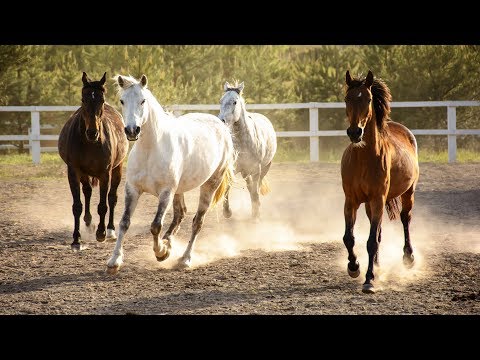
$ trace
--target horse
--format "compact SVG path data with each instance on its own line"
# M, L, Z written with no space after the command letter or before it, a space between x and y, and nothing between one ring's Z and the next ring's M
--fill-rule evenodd
M381 239L381 225L384 206L390 220L398 219L399 214L404 230L403 263L409 269L415 264L409 229L414 201L414 194L419 175L418 152L416 139L409 129L401 124L393 121L389 118L391 95L389 89L383 80L374 77L370 70L364 79L350 77L350 71L346 71L346 113L349 123L347 134L351 142L344 151L341 162L342 185L345 195L344 211L345 223L345 232L343 241L348 252L348 274L355 279L360 273L359 263L353 249L355 241L353 232L357 211L361 203L365 203L365 210L370 222L370 231L367 243L367 249L369 258L365 281L362 287L363 293L374 293L374 266L379 266L378 252ZM399 205L400 200L402 208L400 213Z
M163 261L170 256L172 238L176 233L187 211L184 199L184 192L200 187L200 196L198 208L193 221L191 237L183 255L176 264L177 268L187 268L191 266L192 249L203 224L205 215L210 206L217 203L224 195L227 187L233 179L234 150L230 132L215 115L203 113L191 113L176 117L166 113L160 104L147 87L148 81L146 76L142 75L140 81L130 76L117 75L117 82L122 110L125 121L125 132L128 140L135 141L128 158L125 191L125 208L119 227L118 238L112 255L107 264L107 272L113 274L119 271L124 257L122 243L128 228L140 195L145 191L159 198L157 211L150 228L153 239L153 248L157 261ZM162 229L165 214L173 200L174 215L172 222L160 242L159 235Z
M260 214L260 205L259 194L265 195L270 192L266 176L269 170L277 148L276 133L270 120L264 115L259 113L247 112L245 106L245 101L242 95L244 87L244 82L232 86L227 82L224 83L224 93L220 101L221 109L218 117L231 129L234 147L238 153L235 168L235 173L240 172L246 182L248 190L250 194L252 210L252 219L258 223ZM223 214L225 218L230 218L232 214L229 203L229 187L226 193L223 205Z
M83 71L82 105L65 123L59 135L58 148L60 156L67 165L68 169L68 179L73 200L74 229L71 247L74 251L81 250L79 225L82 212L82 203L80 197L80 182L85 200L85 213L83 219L88 230L93 232L95 226L91 224L90 201L93 187L100 183L100 199L98 207L98 212L100 219L96 234L96 240L101 242L115 239L114 212L117 201L117 189L121 181L123 161L128 151L128 142L125 135L122 115L104 100L106 90L104 86L106 79L106 72L99 81L91 81ZM108 195L109 219L106 231L105 230L105 218L107 210L107 193Z

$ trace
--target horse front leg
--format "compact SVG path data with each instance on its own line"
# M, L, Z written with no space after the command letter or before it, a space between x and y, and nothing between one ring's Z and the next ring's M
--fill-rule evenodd
M106 237L106 241L112 241L116 240L115 228L114 223L114 211L116 206L117 200L117 190L121 180L122 172L122 162L121 164L114 169L113 168L112 173L110 189L108 194L109 216L109 221L107 226Z
M159 195L159 203L155 217L151 225L151 232L153 236L153 249L156 257L158 261L162 261L168 258L170 254L171 248L171 243L170 239L162 239L161 243L159 240L159 235L161 231L165 214L171 201L174 196L174 191L170 189L162 191Z
M110 171L104 176L99 179L100 185L100 194L99 203L97 209L100 219L98 227L96 233L96 240L99 242L103 242L106 236L105 225L105 217L108 209L107 204L107 196L109 189L111 178L111 173Z
M123 215L119 225L119 232L117 240L111 257L107 263L107 272L111 274L118 272L123 262L123 240L126 233L130 225L131 219L138 203L138 200L141 194L141 192L133 186L132 186L127 182L125 186L125 206Z
M403 258L403 262L406 267L409 268L413 267L414 263L414 259L413 250L411 243L409 229L414 201L414 185L409 189L401 196L402 208L400 215L404 230L404 239L405 241L403 251L404 253Z
M373 284L375 279L374 271L375 259L379 257L377 255L379 248L379 239L381 232L381 225L383 213L383 209L385 205L386 195L376 199L369 200L369 204L371 216L370 221L370 230L369 237L367 241L367 248L369 259L365 283L363 284L362 291L365 293L375 293L375 289Z
M78 176L72 166L68 166L68 179L71 192L73 199L72 211L74 216L74 224L73 241L70 248L74 251L78 251L81 250L81 245L79 241L81 237L79 229L80 225L80 218L83 208L82 203L80 197L80 182Z
M353 278L358 277L360 273L359 262L357 261L357 257L354 251L355 240L353 230L354 232L354 226L356 221L357 211L360 204L356 202L352 199L346 196L344 207L345 229L345 233L343 237L343 241L346 248L348 252L348 260L347 271L349 275Z

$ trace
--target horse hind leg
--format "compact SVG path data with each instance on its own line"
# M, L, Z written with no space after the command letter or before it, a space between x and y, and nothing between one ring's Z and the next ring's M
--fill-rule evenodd
M260 175L260 171L255 174L251 175L246 178L247 186L250 194L252 207L252 219L256 222L258 222L260 217L260 202L259 197Z
M369 202L365 203L365 208L368 219L371 221L371 210ZM379 266L379 252L377 248L377 251L375 255L374 256L374 266L380 267ZM378 240L378 244L382 243L381 242L381 227L379 230Z
M229 218L232 216L232 213L229 202L229 195L231 187L231 185L229 184L226 191L223 204L223 213L224 217L228 219Z
M369 237L367 241L367 249L369 257L368 266L366 274L366 279L361 290L365 293L375 293L375 289L373 283L375 279L374 268L375 262L375 258L379 259L378 258L377 254L379 250L379 236L381 232L381 226L383 211L385 204L384 197L380 197L370 201L369 204L371 213L370 224L370 232Z
M175 194L173 199L173 203L174 215L172 222L163 237L162 240L163 243L162 246L165 250L165 254L162 256L157 256L157 261L162 261L166 259L170 254L171 244L172 238L177 232L183 219L185 218L186 210L183 193L181 194Z
M107 226L106 235L106 241L115 241L116 239L115 229L114 222L114 213L118 198L117 194L117 190L121 180L122 172L122 164L121 164L111 171L112 173L110 189L108 195L109 217L109 221Z
M108 208L107 203L107 197L112 175L110 171L108 173L100 178L100 198L97 210L100 218L98 227L96 231L96 239L99 243L105 241L106 236L105 219Z
M130 219L133 214L138 203L138 200L141 194L138 190L133 187L127 182L125 186L125 203L124 212L121 220L119 226L119 232L113 252L112 256L107 262L107 273L114 274L119 271L120 268L123 263L123 240L126 233L130 225Z
M153 249L156 257L158 261L162 261L168 258L170 254L171 248L171 243L169 239L163 239L160 243L159 239L159 235L162 228L165 215L166 212L174 194L172 190L168 189L161 192L159 196L159 203L155 217L151 225L151 232L153 236Z
M192 234L186 249L183 255L179 260L177 264L177 268L187 268L191 266L191 260L193 248L196 240L201 229L203 225L205 215L208 209L212 203L214 195L216 191L220 185L223 177L219 176L220 177L212 177L205 183L200 187L200 198L198 208L192 224Z
M95 226L92 222L92 216L90 210L90 206L92 191L92 187L89 180L88 176L82 176L80 180L80 181L82 185L82 190L84 195L85 203L85 211L83 220L84 220L87 231L92 235L95 230Z
M414 263L414 259L413 250L411 243L410 236L409 227L411 219L413 205L414 203L414 185L410 188L401 196L402 208L400 215L404 230L404 239L405 241L403 251L404 253L403 258L403 262L406 267L409 268L413 267Z

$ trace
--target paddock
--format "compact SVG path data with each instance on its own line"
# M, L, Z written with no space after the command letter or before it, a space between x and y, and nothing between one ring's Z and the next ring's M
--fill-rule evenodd
M268 175L272 192L261 199L261 222L257 224L250 221L250 198L239 175L230 195L232 219L223 219L221 204L209 210L196 245L191 270L172 270L188 240L198 200L198 189L185 194L187 216L174 240L171 257L162 264L156 261L152 248L150 224L158 205L157 199L150 195L141 196L124 247L126 260L121 272L114 276L107 274L106 263L113 249L114 243L99 243L83 229L82 240L87 248L77 254L70 250L72 230L71 197L65 170L62 178L42 180L10 179L0 181L0 314L373 314L480 314L480 163L420 163L420 176L411 226L411 235L417 261L413 269L405 269L402 263L403 229L400 221L390 222L386 216L383 221L378 292L372 296L361 292L362 276L351 280L346 271L347 253L342 240L344 230L343 207L344 195L342 190L339 163L274 163ZM355 231L357 252L362 275L366 269L367 254L366 245L369 226L363 204L359 210ZM123 207L125 177L118 190L119 200L116 210L116 219L120 218ZM98 202L99 191L95 187L91 203ZM171 207L165 218L166 228L172 219ZM92 211L93 223L98 223L97 211Z

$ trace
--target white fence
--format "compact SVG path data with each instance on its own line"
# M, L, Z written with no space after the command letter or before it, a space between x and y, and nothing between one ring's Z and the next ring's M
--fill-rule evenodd
M265 104L247 104L247 110L270 110L279 109L283 110L302 109L309 109L309 131L277 131L277 137L310 137L310 161L319 161L319 137L326 136L346 136L346 130L319 130L319 118L318 109L335 108L345 108L345 102L331 102L325 103L311 102L309 103ZM455 162L457 149L456 142L456 135L480 135L480 129L456 129L456 107L473 107L480 106L480 101L426 101L424 102L392 102L391 107L411 108L416 107L445 107L447 111L447 129L411 129L415 135L448 135L448 162ZM40 140L58 140L58 135L40 135L40 112L63 111L75 111L79 106L0 106L0 112L31 112L31 130L29 135L0 135L0 141L23 141L28 140L31 144L32 161L36 164L40 163L40 154L43 149L40 145ZM202 111L219 110L219 105L173 105L165 108L172 111Z

